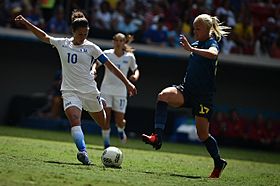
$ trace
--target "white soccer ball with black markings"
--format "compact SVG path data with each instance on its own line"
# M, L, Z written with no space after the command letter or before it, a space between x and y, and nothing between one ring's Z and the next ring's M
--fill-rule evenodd
M106 148L103 152L102 157L101 155L101 160L104 166L109 167L120 167L122 163L123 159L123 154L121 150L119 148L111 146L111 147Z

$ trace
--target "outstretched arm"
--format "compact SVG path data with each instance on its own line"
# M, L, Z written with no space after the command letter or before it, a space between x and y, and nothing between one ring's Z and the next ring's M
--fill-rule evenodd
M124 75L110 60L107 61L103 64L106 65L107 68L113 73L126 85L129 95L130 96L136 95L137 94L137 90L136 88Z
M50 44L50 36L44 32L44 31L39 28L35 26L27 20L21 15L20 15L16 17L15 20L18 23L25 25L25 27L33 33L37 38L46 43Z
M218 52L217 48L213 47L211 47L208 49L201 49L192 47L187 39L184 35L180 35L180 43L184 49L190 52L192 52L207 58L214 59L216 59L218 56Z

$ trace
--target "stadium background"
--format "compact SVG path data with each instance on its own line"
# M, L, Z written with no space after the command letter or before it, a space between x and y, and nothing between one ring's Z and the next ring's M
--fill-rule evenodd
M27 116L40 104L39 98L44 94L52 81L55 72L59 67L60 63L56 49L38 41L29 32L1 28L0 36L1 50L1 76L0 80L2 84L0 113L1 123L7 123L16 124L22 117ZM219 66L217 76L217 90L216 101L217 109L225 111L231 108L236 108L241 109L241 114L251 117L255 115L259 112L263 112L266 116L275 118L279 117L279 97L280 93L279 80L280 64L276 60L265 58L259 58L250 56L228 55L227 56L221 55L219 62ZM153 110L157 94L161 89L169 85L181 83L187 63L188 54L179 49L160 49L150 46L135 44L133 46L136 50L135 55L137 59L141 73L141 77L137 85L138 91L138 95L129 99L127 115L128 125L127 130L139 133L152 129L153 125ZM190 113L186 110L171 110L169 117L169 127L173 127L176 117L186 114L190 117ZM99 44L104 49L111 46L111 41L105 40L95 40L89 39Z
M280 66L279 59L280 55L280 7L279 0L264 1L260 0L241 1L235 0L210 0L206 1L198 0L139 0L135 1L117 0L84 0L78 1L48 0L44 1L36 0L7 0L0 3L0 21L1 69L0 82L2 86L1 90L0 121L3 124L50 129L69 129L69 125L64 115L57 121L44 118L34 121L34 113L46 103L48 90L60 65L59 59L56 49L38 41L32 34L13 21L15 16L22 14L31 22L52 35L63 37L70 34L70 13L75 8L80 8L84 10L89 20L90 26L89 38L103 49L111 48L112 44L110 40L115 32L121 32L133 34L135 39L133 46L136 50L135 54L141 74L140 80L136 84L139 94L129 99L128 107L126 116L128 124L126 130L133 135L153 131L153 122L154 106L157 94L164 87L180 83L183 77L187 65L188 55L178 44L178 34L183 33L192 41L191 23L198 14L207 13L217 16L222 22L232 27L231 35L220 42L222 51L219 57L219 65L217 77L216 111L211 126L212 134L217 137L219 142L236 142L240 145L253 143L258 147L263 145L280 148L280 121L279 98L280 89L278 85ZM178 110L170 109L167 130L167 138L172 139L181 126L189 125L195 128L190 111L184 109ZM149 43L149 32L158 27L162 28L156 36L168 34L168 38L150 38L154 43ZM94 126L86 112L83 116L83 126ZM102 77L102 70L97 79L100 84ZM218 120L221 113L224 118ZM57 128L58 124L63 126ZM97 131L97 127L92 131ZM237 113L232 112L236 109Z

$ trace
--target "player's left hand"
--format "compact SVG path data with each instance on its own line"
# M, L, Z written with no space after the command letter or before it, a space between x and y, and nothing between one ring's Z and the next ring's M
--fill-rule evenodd
M90 73L93 77L95 79L97 77L97 73L96 70L91 70Z
M137 90L135 86L134 86L130 81L127 86L129 96L133 96L137 94Z

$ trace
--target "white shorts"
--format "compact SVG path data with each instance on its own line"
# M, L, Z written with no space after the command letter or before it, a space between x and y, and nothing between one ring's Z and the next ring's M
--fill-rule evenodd
M127 105L127 100L126 96L117 96L102 94L101 92L102 99L103 97L106 101L106 107L109 107L113 109L111 110L118 112L125 113Z
M100 99L100 94L90 93L86 93L84 94L72 91L62 91L62 95L63 101L64 110L72 106L74 106L80 109L80 110L84 109L85 111L92 112L98 112L102 110L103 108L103 106Z

